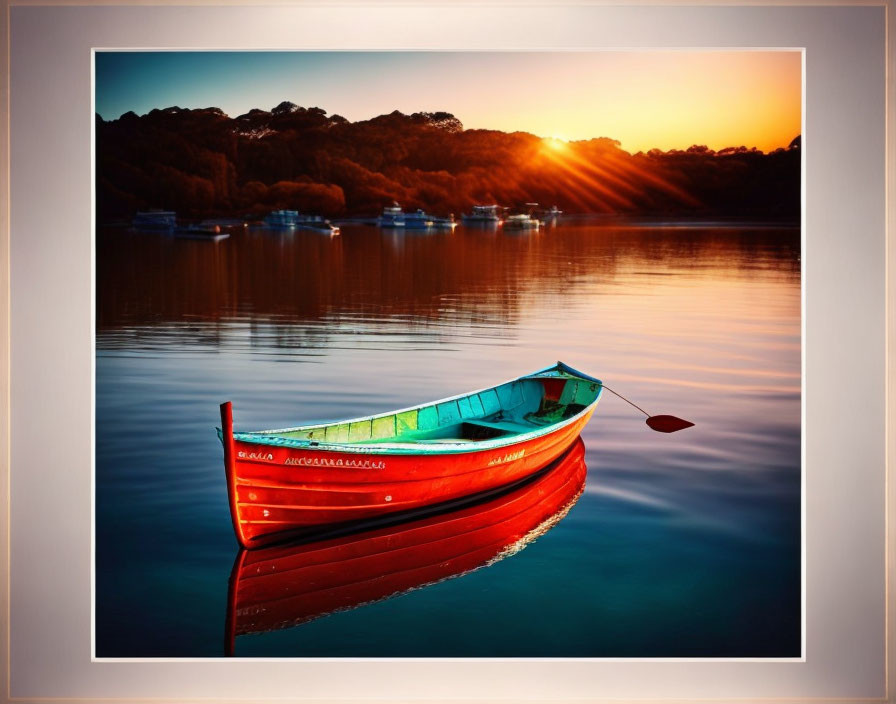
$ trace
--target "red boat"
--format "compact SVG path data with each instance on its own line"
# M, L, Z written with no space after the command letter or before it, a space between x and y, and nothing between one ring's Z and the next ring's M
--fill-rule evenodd
M598 381L559 362L553 366L496 386L394 412L331 423L253 432L233 432L231 403L221 405L222 428L217 430L222 441L232 519L237 538L243 547L262 546L330 525L354 522L390 513L410 511L494 489L525 478L554 460L575 441L594 411L604 386Z
M485 498L467 499L464 507L438 512L408 522L298 546L282 546L238 553L230 579L225 641L226 654L233 655L236 636L292 627L328 614L396 596L413 589L464 574L514 554L562 520L581 494L585 484L584 445L581 440L542 472Z

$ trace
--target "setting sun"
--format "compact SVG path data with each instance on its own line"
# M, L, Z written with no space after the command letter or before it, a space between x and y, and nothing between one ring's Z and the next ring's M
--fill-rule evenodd
M552 137L543 138L544 145L554 150L561 151L568 148L568 141L562 137L556 135L550 136Z

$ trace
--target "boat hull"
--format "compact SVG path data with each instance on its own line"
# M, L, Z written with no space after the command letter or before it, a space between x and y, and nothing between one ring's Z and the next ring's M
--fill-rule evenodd
M235 533L243 547L256 547L284 540L328 526L365 520L389 514L413 510L490 490L515 482L545 467L573 444L594 411L593 406L569 423L558 426L549 433L501 447L433 455L383 454L263 445L233 439L230 404L222 405L222 425L228 488Z

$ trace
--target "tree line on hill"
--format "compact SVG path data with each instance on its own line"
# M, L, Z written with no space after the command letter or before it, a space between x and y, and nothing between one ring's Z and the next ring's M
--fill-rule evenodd
M797 219L800 211L800 138L768 154L744 146L714 151L699 145L683 150L628 153L614 140L605 137L568 143L546 140L528 133L465 128L450 112L393 113L354 123L316 107L304 108L285 101L271 111L255 110L232 119L219 109L156 109L141 117L131 112L109 122L96 115L97 214L100 222L129 219L135 211L153 208L176 210L181 217L235 216L259 217L272 210L285 208L329 216L373 215L396 200L406 209L420 208L438 215L467 213L473 203L512 206L530 202L557 206L567 212L673 216L723 216L769 219Z

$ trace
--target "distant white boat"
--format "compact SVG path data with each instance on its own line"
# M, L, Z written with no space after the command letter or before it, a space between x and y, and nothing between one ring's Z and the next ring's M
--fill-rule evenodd
M504 229L511 229L522 230L533 229L538 229L542 223L537 219L533 218L527 214L515 214L507 217L504 222Z
M173 230L176 226L176 213L173 211L151 210L137 212L132 221L132 225L136 228L142 230L157 230L168 231Z
M330 234L339 234L339 228L331 224L330 221L319 215L302 214L296 210L278 210L270 212L264 219L264 225L269 228L294 230L301 229L323 232Z
M380 227L390 228L405 227L405 215L398 203L394 202L392 206L385 207L377 222Z
M539 213L540 217L545 218L555 219L562 215L563 211L559 209L555 205L548 209L543 210Z
M447 218L443 218L425 213L422 209L418 209L415 213L405 213L404 220L406 229L451 229L457 226L453 216Z
M446 218L429 214L420 209L410 213L405 213L397 202L393 202L393 206L387 206L377 220L379 226L385 228L397 228L423 230L452 229L457 225L453 215Z
M298 211L294 210L275 210L268 214L263 221L267 227L279 229L293 229L297 226L297 222L300 216Z
M499 211L502 209L497 205L472 205L472 213L462 215L462 219L464 223L469 224L500 225L503 221Z

